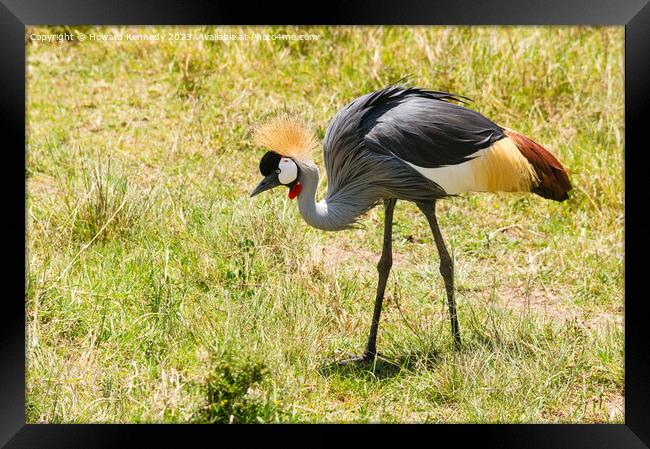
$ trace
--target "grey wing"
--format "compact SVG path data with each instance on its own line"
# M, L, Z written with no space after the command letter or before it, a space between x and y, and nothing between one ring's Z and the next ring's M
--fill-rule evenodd
M471 159L473 154L480 150L488 147L504 137L503 129L479 113L459 105L443 101L428 91L417 89L411 89L403 92L400 96L380 103L368 110L361 123L365 133L364 142L368 148L382 154L393 154L401 159L421 167L431 168L458 164Z
M324 160L328 178L327 187L327 198L331 200L339 199L345 194L347 198L354 197L354 201L361 202L365 199L368 204L380 198L399 198L419 202L431 200L432 195L438 197L444 195L444 191L434 183L421 175L393 153L378 147L373 149L368 141L368 131L378 123L372 116L381 109L384 113L399 104L407 96L416 92L425 92L418 89L407 88L397 85L391 85L384 89L360 97L343 108L336 114L327 130L324 141ZM425 91L427 97L441 103L448 99L461 99L446 92Z
M327 185L327 192L328 196L350 181L355 172L352 168L359 161L363 148L363 136L361 124L366 111L365 105L372 94L367 94L356 99L338 111L330 123L325 135L323 149L325 166L328 180Z

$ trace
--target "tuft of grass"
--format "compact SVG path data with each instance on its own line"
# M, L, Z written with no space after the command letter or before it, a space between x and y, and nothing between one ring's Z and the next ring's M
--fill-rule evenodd
M66 214L72 217L71 227L78 238L82 241L105 241L109 239L119 239L125 236L133 227L139 219L143 212L143 206L130 190L128 178L116 170L109 158L105 163L101 159L82 166L79 178L75 179L70 187L74 189L66 197Z
M215 362L213 368L201 389L205 395L206 403L198 412L194 422L201 423L252 423L277 421L282 412L273 402L259 396L255 396L253 390L269 373L267 366L262 361L246 359L240 355L227 355Z

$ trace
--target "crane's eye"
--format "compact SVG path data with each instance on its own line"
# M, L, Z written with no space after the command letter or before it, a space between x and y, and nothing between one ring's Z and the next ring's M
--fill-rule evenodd
M276 169L275 171L277 174L281 173L281 170L280 169Z

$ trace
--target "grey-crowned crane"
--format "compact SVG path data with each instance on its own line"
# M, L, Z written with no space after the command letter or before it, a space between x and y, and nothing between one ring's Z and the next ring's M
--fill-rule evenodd
M301 121L286 115L275 117L256 130L255 142L269 151L262 157L259 167L264 178L252 192L251 197L281 184L289 187L289 199L297 198L299 212L308 224L319 229L331 231L348 229L354 225L360 216L382 201L385 208L384 240L382 253L377 267L379 276L373 317L366 348L360 360L372 359L376 354L376 339L383 298L392 261L392 227L394 207L398 199L414 202L428 220L440 258L440 271L445 283L453 336L456 347L460 349L461 341L454 292L454 267L438 225L435 212L436 201L442 198L466 192L532 192L550 200L565 201L572 188L566 170L551 153L532 140L512 130L499 126L479 113L453 102L467 103L468 98L450 93L411 87L398 83L357 98L339 111L332 120L325 135L323 151L328 184L325 198L317 202L315 198L320 173L308 154L317 145L314 136Z

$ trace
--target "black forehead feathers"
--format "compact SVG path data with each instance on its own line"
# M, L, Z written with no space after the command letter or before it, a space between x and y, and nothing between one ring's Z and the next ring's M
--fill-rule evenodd
M278 168L281 157L278 153L272 151L268 151L262 158L260 161L259 167L260 171L263 176L267 176Z

